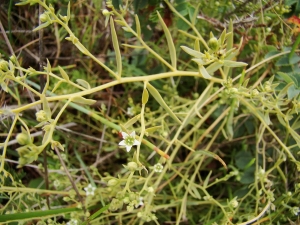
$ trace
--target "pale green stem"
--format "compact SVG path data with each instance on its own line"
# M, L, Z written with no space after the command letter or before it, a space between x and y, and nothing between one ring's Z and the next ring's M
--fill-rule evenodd
M15 115L14 119L11 125L10 124L10 129L5 140L2 152L1 159L0 172L4 171L4 173L6 177L7 175L5 170L4 170L4 166L6 154L7 149L9 140L12 134L19 116L17 115Z

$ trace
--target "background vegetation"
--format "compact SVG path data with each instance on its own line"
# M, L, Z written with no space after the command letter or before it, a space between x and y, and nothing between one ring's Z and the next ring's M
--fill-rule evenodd
M113 1L91 0L79 1L33 0L0 2L1 37L0 42L1 126L0 191L0 224L217 224L300 224L299 145L300 75L299 58L300 3L296 0L277 1L269 0L172 1L152 0ZM133 132L136 145L132 146L124 136ZM119 145L123 138L130 151Z

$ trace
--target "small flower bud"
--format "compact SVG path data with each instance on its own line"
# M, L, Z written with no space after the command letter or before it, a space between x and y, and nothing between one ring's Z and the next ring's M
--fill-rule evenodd
M1 60L0 63L0 70L4 71L4 72L8 71L8 62L3 60Z
M114 179L110 179L107 184L107 186L112 187L112 186L116 186L118 184L118 180L113 178Z
M47 115L45 111L43 110L41 110L37 112L36 115L36 119L38 122L42 122L47 120Z
M47 14L44 13L39 16L40 21L44 23L48 21L49 18Z
M238 206L238 202L235 197L234 199L232 199L229 203L231 207L236 208Z
M105 10L102 10L102 14L107 17L108 15L109 17L110 13L107 9L103 9Z
M256 89L252 90L252 94L251 92L252 96L256 96L259 95L259 91Z
M127 165L127 169L132 172L138 169L138 166L136 162L129 162Z
M130 200L129 201L129 197L125 197L123 200L124 204L129 204Z
M25 145L30 143L30 138L27 134L23 133L19 133L16 137L17 142L21 145Z
M208 44L209 48L213 50L214 51L216 51L219 47L217 38L213 37L208 41Z

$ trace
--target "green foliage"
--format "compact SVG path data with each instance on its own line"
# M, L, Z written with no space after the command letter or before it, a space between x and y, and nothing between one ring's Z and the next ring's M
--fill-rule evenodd
M58 62L59 54L52 61L50 56L43 68L22 64L21 57L14 55L0 58L0 83L5 102L0 111L2 129L0 168L0 222L4 224L18 223L55 224L161 224L165 223L214 224L278 224L297 223L300 210L299 156L300 138L299 134L300 80L298 38L292 39L293 31L284 23L283 15L298 7L296 2L288 1L271 5L263 1L246 4L242 1L172 1L164 0L132 1L108 0L104 9L100 12L102 1L80 2L67 2L32 0L22 0L17 6L34 5L44 8L34 32L42 30L49 35L54 34L57 49L70 50L65 54L72 54L69 64ZM84 13L94 16L85 17Z

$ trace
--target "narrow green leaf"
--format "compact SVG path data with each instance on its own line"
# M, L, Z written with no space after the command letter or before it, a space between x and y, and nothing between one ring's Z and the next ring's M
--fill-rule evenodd
M209 173L205 179L203 184L203 188L206 188L207 186L212 173L212 170L210 170Z
M52 114L51 111L50 107L47 100L46 101L46 97L44 95L40 98L42 98L41 101L42 99L43 109L46 113L48 119L50 119Z
M124 21L120 20L114 20L116 23L122 26L125 26L126 24Z
M108 210L110 204L109 204L105 206L104 206L100 209L97 211L92 215L88 218L88 220L83 223L82 224L82 225L86 225L87 224L92 220L96 218L100 215L105 211Z
M70 0L68 3L67 16L67 21L69 21L71 17L71 13L70 4Z
M160 130L164 127L160 126L156 126L152 127L145 129L145 133L149 133L147 134L152 133L153 133L158 130Z
M199 70L200 74L204 77L203 78L207 79L211 79L212 78L204 67L203 65L199 65Z
M127 44L122 44L123 46L136 49L144 49L144 46L131 45Z
M224 66L231 67L238 67L247 66L248 64L243 62L239 62L228 60L224 60Z
M195 51L200 52L200 46L199 39L196 39L194 45L194 50L197 50Z
M122 73L122 60L117 36L116 31L114 26L114 22L112 16L110 19L110 23L112 38L113 46L115 51L117 67L117 73L119 78L121 77Z
M289 55L289 60L291 63L291 60L297 48L300 43L300 34L298 34L298 36L295 42L292 47L292 49ZM300 3L298 5L300 8Z
M138 38L139 37L141 37L141 29L139 19L137 15L135 15L136 29Z
M135 116L128 121L127 122L127 123L122 126L126 129L128 129L130 127L139 120L140 120L141 116L140 114L139 114Z
M206 66L206 71L210 74L212 74L223 66L224 65L219 62L215 62L211 64L207 67Z
M158 11L157 10L158 17L159 19L165 34L167 41L170 55L172 67L175 69L177 68L177 62L176 51L172 37L169 30L164 22L164 21Z
M290 128L289 127L289 131L292 136L296 142L298 146L299 148L300 146L300 137L298 133L294 130Z
M196 51L192 49L185 46L180 46L182 49L183 50L188 54L196 58L201 58L205 55L199 51Z
M83 97L78 96L73 98L72 97L72 102L86 105L91 105L96 103L96 100L83 98Z
M83 87L87 89L91 89L91 88L88 82L82 79L77 79L76 82Z
M168 113L176 122L180 124L182 123L173 112L168 106L163 99L157 90L149 83L147 83L147 88L148 90L155 99Z
M50 22L45 22L47 23L44 23L33 29L33 32L37 31L46 27L50 25Z
M202 150L198 150L193 153L194 154L199 154L214 158L215 159L219 161L224 167L226 170L227 168L227 166L225 162L216 154L212 152Z
M186 190L190 191L189 192L193 197L193 198L197 199L201 199L201 196L199 192L195 186L194 185L190 185L188 189L186 186Z
M64 71L62 67L58 66L60 73L64 79L68 82L69 81L69 77L65 71Z
M149 94L146 88L143 90L142 99L142 104L144 105L148 102L149 96Z

